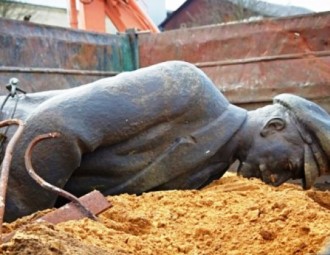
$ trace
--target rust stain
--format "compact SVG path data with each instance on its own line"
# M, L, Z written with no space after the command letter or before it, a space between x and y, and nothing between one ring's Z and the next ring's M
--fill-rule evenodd
M273 96L280 93L293 93L317 102L330 111L330 58L329 54L330 48L330 12L276 19L266 19L258 21L200 27L189 29L182 29L167 31L157 35L145 34L139 36L140 66L142 67L169 60L184 60L195 64L203 70L213 81L216 85L229 99L233 103L248 108L255 108L270 102ZM295 57L300 54L305 55L299 58ZM321 54L312 54L317 51ZM258 59L255 61L248 61L252 59Z

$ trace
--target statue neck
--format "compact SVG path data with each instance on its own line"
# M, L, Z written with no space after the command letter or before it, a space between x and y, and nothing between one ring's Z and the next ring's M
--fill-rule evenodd
M246 157L247 153L251 147L256 131L257 129L258 131L257 125L254 120L251 116L250 112L248 112L247 117L241 127L234 136L231 142L235 146L234 151L234 155L235 159L237 159L241 161L241 159Z

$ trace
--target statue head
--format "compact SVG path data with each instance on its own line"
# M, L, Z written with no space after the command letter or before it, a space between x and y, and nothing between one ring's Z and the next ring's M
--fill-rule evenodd
M320 139L324 139L330 131L330 116L319 106L305 99L293 95L283 94L274 98L274 104L249 112L244 128L244 132L242 133L244 144L239 152L238 156L240 163L238 170L238 174L247 177L254 177L259 178L266 183L278 186L290 179L302 179L303 186L306 190L314 184L316 178L324 172L327 168L328 162L326 150L330 147L330 133L326 141L320 141Z

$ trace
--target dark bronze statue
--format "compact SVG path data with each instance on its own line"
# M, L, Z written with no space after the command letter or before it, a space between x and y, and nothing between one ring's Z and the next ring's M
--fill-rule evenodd
M56 131L61 133L61 137L43 141L34 148L32 161L34 167L39 174L49 182L79 196L96 189L107 195L125 193L141 194L148 191L172 189L194 189L203 187L215 179L219 179L236 159L240 161L238 172L243 176L260 178L265 182L277 186L291 178L302 178L305 188L310 188L315 178L327 167L327 159L330 154L330 146L328 133L330 116L318 106L302 98L291 95L281 95L275 98L274 104L250 112L230 104L204 73L193 65L183 62L171 61L101 80L75 88L64 90L43 92L20 95L14 117L26 121L26 127L14 153L8 190L5 220L10 221L38 210L54 206L57 199L56 195L42 189L28 176L24 163L24 153L31 140L38 135ZM16 101L10 96L2 112L2 119L10 118ZM16 129L10 127L4 147Z

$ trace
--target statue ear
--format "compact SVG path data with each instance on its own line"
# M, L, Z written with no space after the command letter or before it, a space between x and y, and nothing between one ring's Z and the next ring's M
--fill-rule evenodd
M267 122L263 128L262 129L260 133L261 136L264 137L265 137L276 132L280 131L284 129L286 125L284 124L286 124L284 120L285 119L280 118L276 117L278 118L273 118L267 121Z

